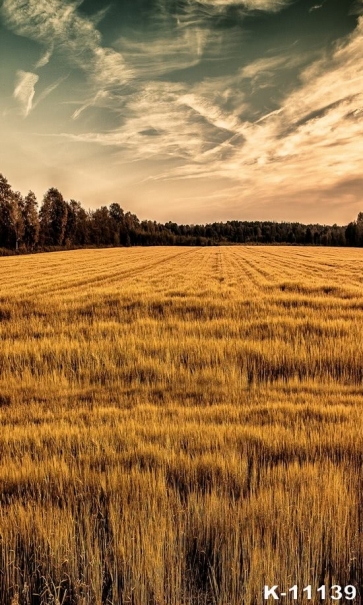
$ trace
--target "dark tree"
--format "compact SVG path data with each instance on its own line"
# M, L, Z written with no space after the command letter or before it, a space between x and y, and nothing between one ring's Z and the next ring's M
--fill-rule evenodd
M310 245L311 244L313 243L313 237L312 232L310 227L307 227L305 234L305 243Z
M109 214L112 220L114 220L117 224L121 225L124 221L124 212L120 205L117 203L112 203L109 208Z
M77 214L76 206L77 202L71 200L70 202L66 202L67 206L67 217L65 229L64 240L66 246L68 247L72 245L75 245L76 241Z
M40 212L40 241L42 246L62 246L65 239L65 233L67 221L68 206L64 200L62 195L56 188L52 188L45 194Z
M82 207L79 201L71 200L67 205L67 219L64 240L66 246L82 246L88 243L88 216L86 212Z
M112 245L112 226L108 208L106 206L102 206L102 207L96 210L92 213L91 226L91 236L92 242L96 245Z
M0 247L4 247L12 249L18 249L20 243L24 233L23 211L24 201L20 193L18 192L13 192L6 178L0 175Z
M14 243L11 236L12 230L12 207L13 193L10 185L5 177L0 173L0 247L12 248Z
M24 200L23 213L24 231L23 240L24 244L28 250L32 250L38 244L39 238L39 228L40 230L38 211L38 204L35 195L31 190L27 195Z
M120 245L121 240L124 229L125 222L125 218L124 211L118 203L112 203L109 208L110 223L112 234L112 243L117 246Z
M12 202L11 207L12 211L11 213L12 229L13 233L12 237L14 237L15 241L15 247L17 251L24 235L25 228L24 223L24 209L25 205L24 200L20 192L15 192L12 197Z
M359 213L357 219L347 226L311 224L263 221L240 221L236 220L206 224L180 224L170 221L164 224L149 220L140 221L136 215L125 211L115 202L108 207L103 206L95 210L84 211L79 201L65 202L60 192L56 189L52 188L45 194L39 214L37 212L37 203L34 195L31 191L24 200L19 192L13 192L5 177L0 174L0 247L33 249L39 241L40 249L49 246L85 246L89 245L106 246L196 245L201 246L210 245L251 243L264 244L284 244L338 246L363 246L363 212Z

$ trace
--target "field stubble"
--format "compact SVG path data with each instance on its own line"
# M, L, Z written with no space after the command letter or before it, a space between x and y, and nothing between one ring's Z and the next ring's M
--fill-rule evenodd
M264 584L282 586L356 585L359 605L363 578L363 326L362 251L341 249L224 247L220 248L164 248L79 251L0 259L0 605L59 605L261 605Z

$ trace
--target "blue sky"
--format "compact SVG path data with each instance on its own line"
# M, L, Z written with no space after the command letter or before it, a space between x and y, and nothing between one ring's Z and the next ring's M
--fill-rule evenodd
M345 224L363 210L363 138L363 2L344 0L120 0L116 2L52 0L2 0L0 11L0 170L15 188L25 193L32 188L40 199L47 188L57 186L66 198L78 198L87 209L115 202L145 218L193 223L232 219L291 220Z

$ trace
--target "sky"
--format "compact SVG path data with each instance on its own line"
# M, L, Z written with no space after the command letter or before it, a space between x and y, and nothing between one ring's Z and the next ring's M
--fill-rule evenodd
M348 224L363 208L363 0L83 0L0 0L0 172L24 195L32 188L40 202L47 188L57 187L66 199L78 199L86 209L117 202L143 219L197 223L231 220L265 220Z

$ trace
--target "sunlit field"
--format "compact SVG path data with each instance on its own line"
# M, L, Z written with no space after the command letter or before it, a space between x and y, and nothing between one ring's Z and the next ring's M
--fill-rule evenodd
M262 605L264 585L278 585L281 591L313 585L311 601L301 595L295 603L321 603L315 589L322 585L355 585L360 605L363 568L363 250L280 247L213 247L209 248L139 248L74 251L0 259L0 605ZM291 595L267 602L293 603Z

